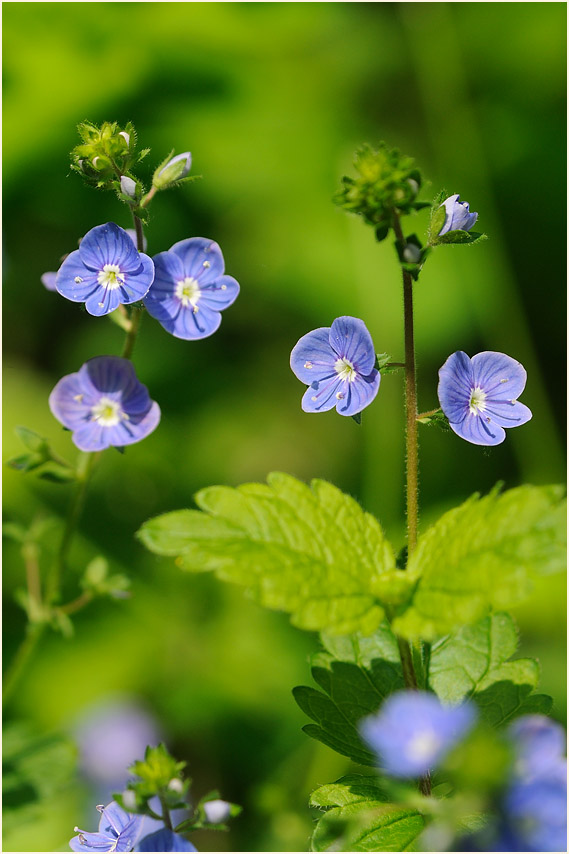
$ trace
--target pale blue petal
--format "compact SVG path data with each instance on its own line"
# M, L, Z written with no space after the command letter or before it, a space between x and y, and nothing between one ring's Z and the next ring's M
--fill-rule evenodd
M477 445L488 446L498 445L504 441L506 435L504 429L488 416L484 413L480 414L473 414L469 413L462 421L458 422L449 421L450 426L455 433L465 440Z
M103 316L108 314L117 309L121 302L120 291L118 288L113 290L100 286L98 286L91 296L85 302L85 307L88 313L94 316Z
M228 307L234 302L238 295L240 290L239 284L232 276L220 276L214 283L203 285L200 281L200 291L199 306L206 306L214 310L220 311Z
M209 239L197 237L183 240L176 243L169 250L179 257L182 262L185 276L191 277L204 284L211 283L220 277L224 272L224 260L219 244Z
M124 273L124 284L117 289L120 292L122 304L128 304L142 300L148 293L154 280L155 274L154 264L151 258L143 253L139 253L140 266L136 271Z
M304 394L301 403L302 409L306 412L324 412L334 408L338 401L336 394L341 391L343 383L336 373L334 376L319 383L315 382Z
M303 336L294 347L291 353L290 360L291 369L298 379L307 384L319 381L336 374L334 366L338 356L332 349L329 338L331 328L323 327L312 331ZM306 363L313 367L305 367Z
M487 416L491 418L492 424L497 424L505 428L516 427L528 422L532 417L532 412L528 407L517 401L513 402L501 401L492 402L486 401L484 410L481 415L481 417Z
M87 268L81 259L79 250L75 250L68 255L57 272L55 286L57 291L66 298L75 302L83 302L100 288L97 278L98 273Z
M475 386L480 387L488 397L494 400L516 400L524 390L527 378L527 374L521 363L509 356L500 352L484 351L472 357L473 379Z
M133 815L126 812L120 805L113 801L102 809L99 825L99 833L111 834L114 829L117 836L130 824L133 819ZM140 822L141 817L134 817Z
M344 394L344 398L337 401L336 408L338 413L345 416L352 416L360 412L371 403L376 396L379 389L380 381L380 373L376 370L368 377L358 377L352 382L344 381L343 387L340 391Z
M442 410L451 423L461 422L469 413L469 408L473 385L473 369L471 361L467 354L462 351L458 351L450 355L439 371L438 395Z
M50 291L56 291L56 284L57 272L47 272L41 275L41 281L45 288Z
M104 852L108 852L113 850L116 842L116 838L112 838L99 833L93 833L81 832L81 834L72 838L69 843L71 850L79 852L91 852L95 851ZM81 839L85 840L83 843Z
M107 264L119 266L121 272L129 272L137 270L140 265L138 253L131 239L124 229L111 222L100 226L96 226L87 233L82 240L79 249L80 256L85 265L93 270L100 271Z
M79 373L75 373L64 377L57 383L49 397L49 406L54 416L68 429L75 430L82 426L86 420L90 418L91 405L84 400L84 391Z
M363 375L369 375L374 368L376 357L372 338L363 321L357 318L346 316L335 319L330 330L330 345L340 358L345 358L352 363L358 372Z
M163 829L145 837L138 843L136 850L140 852L164 852L187 851L194 852L198 850L180 834L175 833L171 830L164 828Z

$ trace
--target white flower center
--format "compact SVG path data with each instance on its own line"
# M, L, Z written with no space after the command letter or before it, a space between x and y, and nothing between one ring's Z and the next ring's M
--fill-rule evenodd
M409 758L419 761L424 761L429 760L433 757L440 746L440 740L433 732L424 732L416 734L409 742L406 752Z
M122 274L119 265L105 264L102 270L98 274L97 280L99 284L111 290L114 290L124 284L125 278L124 274Z
M107 427L115 426L128 417L121 409L119 402L107 397L103 397L91 408L91 416L92 420L97 421L100 426Z
M469 407L470 414L477 415L486 409L485 400L486 402L487 394L479 387L475 387L471 392Z
M184 308L192 307L193 311L197 311L197 304L200 298L201 293L198 281L191 277L187 277L184 279L176 283L175 295L181 302Z
M334 367L340 379L350 382L354 381L356 377L356 370L351 362L343 357L336 360Z

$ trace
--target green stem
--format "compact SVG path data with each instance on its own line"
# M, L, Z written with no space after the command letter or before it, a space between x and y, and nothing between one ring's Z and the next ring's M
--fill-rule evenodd
M65 605L59 606L58 611L63 614L68 615L75 613L80 610L92 601L93 595L90 591L85 591L75 599Z
M441 410L440 407L439 408L424 412L418 413L416 417L417 421L423 418L431 417L442 411Z
M130 328L127 334L121 356L126 359L131 359L135 343L140 327L143 315L143 309L134 309L132 315L131 315Z
M173 828L169 811L167 804L163 795L159 794L159 799L161 804L162 810L162 819L167 829L173 830Z
M2 700L4 705L9 702L31 658L44 631L46 626L46 622L28 623L25 637L18 649L15 656L6 672L3 682L3 691Z

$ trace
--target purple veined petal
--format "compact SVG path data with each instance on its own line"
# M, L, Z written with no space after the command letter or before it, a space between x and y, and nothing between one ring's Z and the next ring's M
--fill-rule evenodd
M81 450L87 452L95 452L104 450L110 447L107 432L109 428L102 426L90 420L79 428L73 431L72 438L73 443Z
M101 810L101 816L99 824L99 832L111 835L113 830L118 835L133 821L133 815L128 813L121 807L117 803L113 801ZM141 817L136 817L140 821Z
M462 229L468 231L471 229L476 222L478 217L478 212L467 213L465 218L463 226L462 224Z
M505 428L516 427L528 422L532 417L532 412L527 406L517 401L512 402L506 401L487 401L485 403L485 408L481 414L482 417L487 414L492 420L492 424L497 424Z
M370 333L362 320L347 315L336 319L332 324L329 335L330 346L337 353L339 358L345 358L351 362L360 374L369 375L374 368L376 357L373 343Z
M104 287L98 286L96 291L85 301L85 307L88 313L94 316L103 316L108 314L117 309L121 303L120 290L119 288L113 290Z
M122 273L135 271L140 267L139 255L132 241L124 229L111 222L100 226L96 226L87 233L82 240L79 249L80 256L85 265L93 270L100 271L107 264L119 266Z
M145 298L144 303L149 314L157 320L170 334L175 327L179 314L184 310L180 300L172 296L167 298L157 299L150 295Z
M114 427L108 427L104 428L105 432L104 438L107 443L106 447L122 447L139 442L155 430L160 421L161 415L161 411L157 402L152 402L150 407L146 413L130 417Z
M143 253L139 253L139 258L140 264L138 270L124 273L124 284L118 288L121 303L128 304L142 300L150 290L155 277L155 271L154 264L151 258Z
M214 310L219 311L229 307L236 299L240 291L240 287L237 281L231 276L224 275L211 284L201 285L199 303L200 306L204 305Z
M41 281L45 288L50 291L56 291L56 284L57 272L50 272L43 273L41 277Z
M290 358L290 365L293 372L298 379L307 384L321 381L336 374L334 366L338 357L331 348L329 339L330 327L323 327L312 331L303 336L293 348Z
M136 850L140 852L186 851L193 852L197 850L190 842L180 835L166 828L163 828L143 838L139 843Z
M453 224L453 217L455 205L459 198L459 194L454 194L454 195L445 200L442 204L445 208L445 222L439 233L440 236L456 228Z
M133 365L129 360L113 356L98 356L87 361L79 370L79 374L83 388L97 398L101 395L116 395L121 398L124 396L128 397L139 384Z
M200 300L197 313L190 308L182 308L173 324L173 328L171 332L174 336L186 340L194 340L208 337L217 331L221 323L221 314L217 311L213 310L206 306L203 307Z
M516 400L526 387L527 374L521 363L506 354L490 351L484 351L472 357L473 378L474 384L482 389L488 397L494 400Z
M57 272L55 285L58 292L67 299L76 302L83 302L91 296L100 286L97 279L98 274L85 266L81 259L79 250L75 250L68 255Z
M336 373L332 377L321 382L315 382L307 389L302 398L301 405L304 412L323 412L328 411L335 407L338 401L336 394L342 390L343 382Z
M106 837L99 833L85 832L81 831L80 835L74 837L70 840L69 844L72 850L78 852L91 852L95 851L106 852L116 850L114 847L116 842L116 838ZM82 838L86 842L81 842Z
M451 429L460 437L474 444L485 446L494 446L502 443L505 438L505 430L492 419L484 414L473 414L469 413L462 421L458 422L449 421Z
M209 239L197 237L183 240L176 243L168 250L179 257L183 265L184 275L196 279L201 284L206 284L216 281L224 272L224 260L219 244Z
M376 396L379 389L380 381L380 372L376 370L368 377L357 377L351 382L345 381L343 384L344 388L339 390L345 394L344 398L337 401L336 408L338 413L345 416L352 416L360 412L370 404Z
M91 406L85 401L84 389L78 372L64 377L56 384L49 397L49 404L52 414L67 428L73 430L79 429L90 417Z
M468 415L472 390L474 384L472 362L464 351L458 351L450 355L439 371L438 397L444 413L452 424L460 422Z

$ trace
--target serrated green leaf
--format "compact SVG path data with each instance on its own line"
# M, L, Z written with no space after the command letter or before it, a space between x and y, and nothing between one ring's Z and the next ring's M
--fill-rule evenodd
M566 553L566 535L564 489L558 486L537 487L525 485L500 494L495 490L482 498L475 494L462 505L446 513L421 537L408 563L407 574L417 582L409 607L394 622L394 630L404 637L431 640L481 619L491 608L504 609L523 599L532 589L532 576L559 571L565 567Z
M533 659L508 660L516 651L518 644L518 634L512 617L506 613L494 613L474 625L464 627L455 634L443 639L432 647L429 670L429 684L444 703L458 703L471 696L479 705L482 716L492 725L499 725L518 715L527 713L528 704L541 710L548 705L546 695L532 695L539 682L539 664Z
M325 643L345 658L341 660L328 652L317 653L312 660L312 676L322 691L303 686L294 689L293 694L298 705L315 723L304 727L303 732L362 765L376 766L377 758L364 744L359 736L358 725L363 718L376 712L386 696L394 691L404 687L404 683L395 639L385 623L378 632L369 638L359 636L337 639L327 635Z
M311 805L326 808L326 812L318 821L311 840L311 851L411 851L416 849L417 839L424 829L425 821L420 812L416 809L385 803L385 794L376 778L353 775L339 779L336 783L321 787L311 794Z
M268 484L246 484L237 488L211 487L197 494L196 501L202 511L181 511L151 520L144 525L138 535L151 550L161 554L178 555L178 565L190 571L214 570L221 579L244 585L264 606L288 612L294 624L308 630L326 630L340 634L358 631L371 634L384 618L375 588L377 578L395 567L393 551L376 520L362 510L356 501L325 481L314 480L310 487L287 475L274 473L268 476Z

